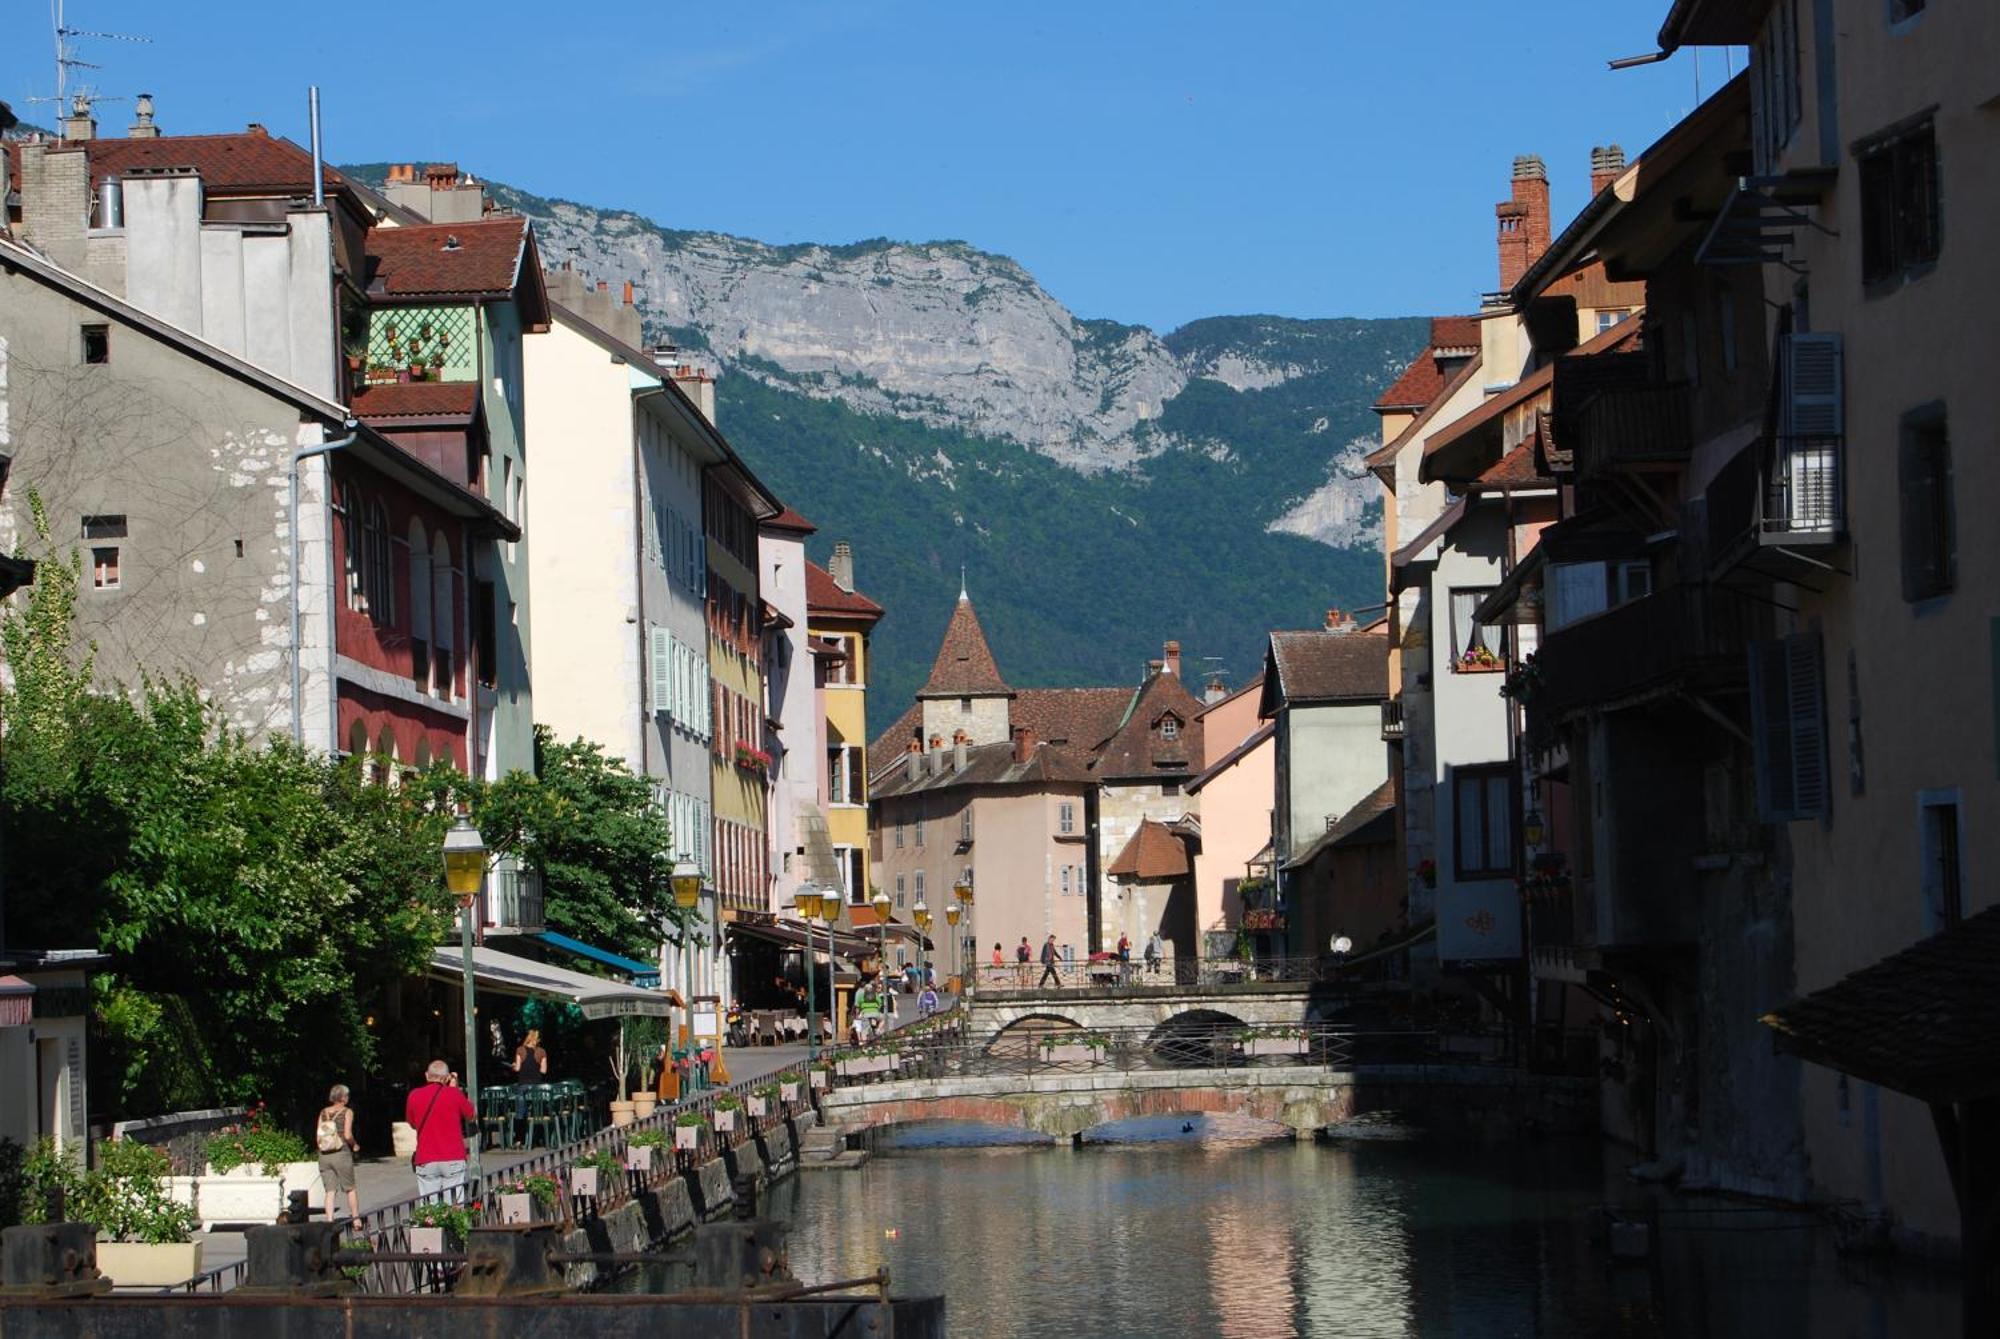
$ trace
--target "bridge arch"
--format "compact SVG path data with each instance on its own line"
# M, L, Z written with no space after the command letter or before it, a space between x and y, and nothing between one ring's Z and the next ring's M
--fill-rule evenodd
M1234 1014L1210 1007L1194 1007L1170 1014L1156 1024L1148 1035L1145 1047L1148 1057L1157 1065L1180 1068L1201 1068L1226 1063L1235 1032L1246 1026L1244 1020Z
M1082 1030L1084 1026L1078 1019L1052 1010L1022 1011L1004 1022L989 1038L984 1049L989 1054L1005 1054L1017 1051L1025 1055L1030 1053L1038 1040L1050 1034Z

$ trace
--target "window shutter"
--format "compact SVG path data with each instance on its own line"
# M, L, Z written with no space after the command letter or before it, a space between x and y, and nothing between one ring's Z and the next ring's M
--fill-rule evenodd
M1828 805L1827 754L1825 734L1824 690L1820 649L1817 637L1810 634L1797 634L1784 640L1791 715L1791 762L1795 813L1802 817L1823 815Z
M1924 599L1938 590L1942 574L1938 569L1939 545L1931 527L1939 509L1936 458L1921 435L1907 432L1899 447L1899 482L1902 595L1907 602Z
M1791 765L1789 688L1786 673L1785 643L1781 641L1752 642L1748 652L1751 696L1752 738L1759 816L1766 822L1789 821L1795 808Z
M1794 333L1787 338L1784 433L1790 437L1839 437L1844 431L1844 417L1842 363L1843 355L1842 336L1834 333Z
M654 625L650 627L650 689L652 710L657 714L672 715L671 640L666 629Z

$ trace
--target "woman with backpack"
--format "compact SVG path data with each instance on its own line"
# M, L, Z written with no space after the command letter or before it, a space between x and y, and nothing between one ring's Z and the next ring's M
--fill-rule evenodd
M361 1226L353 1157L359 1146L353 1135L354 1114L349 1105L350 1091L345 1084L336 1084L328 1091L327 1104L319 1113L316 1123L316 1144L319 1170L325 1189L328 1222L337 1221L337 1198L343 1191L346 1196L351 1227L359 1231Z

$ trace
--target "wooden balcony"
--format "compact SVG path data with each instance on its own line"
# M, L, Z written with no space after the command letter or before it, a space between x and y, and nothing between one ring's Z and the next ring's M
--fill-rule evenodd
M1652 472L1678 470L1686 464L1692 450L1691 397L1686 384L1654 384L1606 389L1591 396L1577 412L1572 447L1577 478L1588 481L1623 472Z
M1744 650L1752 626L1743 597L1717 587L1671 586L1547 634L1535 658L1535 683L1524 695L1530 736L1552 739L1556 722L1586 708L1608 709L1653 697L1689 681L1732 683L1744 677Z

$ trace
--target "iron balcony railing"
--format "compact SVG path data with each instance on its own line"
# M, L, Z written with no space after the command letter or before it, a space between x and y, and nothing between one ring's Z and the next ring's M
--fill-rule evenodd
M1746 447L1720 469L1705 491L1709 543L1708 566L1718 577L1745 565L1763 549L1809 550L1836 546L1846 538L1844 439L1837 435L1766 437Z
M1392 742L1403 739L1405 734L1404 704L1402 698L1392 698L1381 703L1381 739Z

